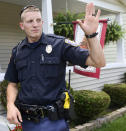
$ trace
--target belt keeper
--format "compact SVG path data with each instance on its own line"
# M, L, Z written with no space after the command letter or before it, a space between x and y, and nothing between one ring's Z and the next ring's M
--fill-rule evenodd
M43 109L41 109L42 118L46 117L44 115Z

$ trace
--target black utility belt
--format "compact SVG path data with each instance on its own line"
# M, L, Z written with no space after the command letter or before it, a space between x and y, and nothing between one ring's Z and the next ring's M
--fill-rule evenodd
M19 103L15 103L15 104L21 113L23 115L21 116L28 120L32 121L39 122L40 118L43 118L48 117L50 120L55 121L53 120L58 120L64 118L64 109L60 109L56 106L52 105L47 106L31 105Z

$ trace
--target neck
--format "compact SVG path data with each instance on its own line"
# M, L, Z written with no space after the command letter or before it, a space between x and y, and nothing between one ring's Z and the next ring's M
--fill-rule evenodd
M31 43L33 43L39 41L39 40L41 36L40 37L32 38L28 38L28 42Z

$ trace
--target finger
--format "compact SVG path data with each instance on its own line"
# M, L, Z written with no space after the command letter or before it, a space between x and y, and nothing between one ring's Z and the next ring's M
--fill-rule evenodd
M12 124L12 120L14 120L10 117L7 117L7 121L8 120L10 124Z
M96 16L96 19L99 19L101 12L101 10L99 8Z
M83 25L83 21L79 20L77 21L80 26L82 27Z
M87 3L86 7L86 11L85 9L86 13L85 16L86 16L90 15L89 6L88 8L89 5Z
M90 15L92 15L94 10L94 4L93 3L89 3L88 10L89 8Z
M95 6L93 6L93 13L91 14L95 15Z
M16 115L14 118L13 116L13 124L20 124L20 121L19 123L18 119Z
M18 117L17 115L19 122L23 122L22 119L21 113L18 111L18 115L17 113Z

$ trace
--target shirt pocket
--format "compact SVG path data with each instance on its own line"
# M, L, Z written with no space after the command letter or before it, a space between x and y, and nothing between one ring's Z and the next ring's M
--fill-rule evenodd
M59 58L57 57L44 57L44 60L40 59L40 63L41 67L40 66L43 76L44 74L44 77L48 78L53 77L57 77L59 73L58 67L60 62Z
M27 77L27 60L23 59L16 62L16 68L18 72L18 77L19 81L22 81L26 79Z

